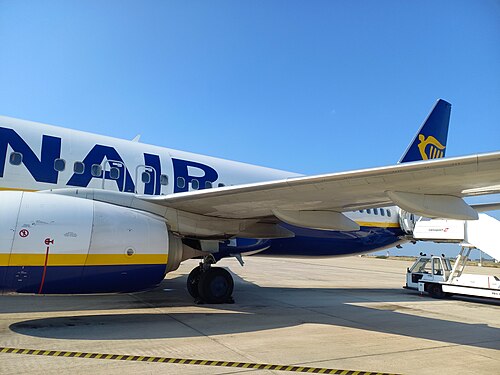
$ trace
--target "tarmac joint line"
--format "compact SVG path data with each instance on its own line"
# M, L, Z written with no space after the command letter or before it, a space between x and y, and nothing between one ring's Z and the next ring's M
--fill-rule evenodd
M86 358L106 360L119 360L124 361L147 362L176 364L206 366L226 367L252 369L261 369L279 371L343 375L397 375L388 373L376 372L372 372L311 367L280 365L223 361L193 359L189 359L149 356L139 356L82 352L70 351L16 348L6 347L0 347L0 353L9 354L35 355L42 356L76 358Z

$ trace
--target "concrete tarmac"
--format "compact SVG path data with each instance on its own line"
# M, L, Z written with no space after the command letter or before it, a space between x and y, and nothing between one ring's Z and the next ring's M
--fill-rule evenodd
M410 374L434 373L445 374L498 374L500 367L500 304L461 298L436 300L403 289L406 269L410 262L353 256L346 258L320 259L296 259L247 257L243 269L234 259L222 260L220 266L229 266L235 277L235 304L215 305L195 305L185 289L186 275L198 262L193 260L184 263L179 270L170 274L158 288L143 293L91 296L52 296L10 295L0 296L0 346L21 348L184 358L307 366L353 370ZM172 364L7 354L0 354L0 374L129 374L231 374L235 373L276 374L286 372ZM500 275L500 269L468 267L467 272Z

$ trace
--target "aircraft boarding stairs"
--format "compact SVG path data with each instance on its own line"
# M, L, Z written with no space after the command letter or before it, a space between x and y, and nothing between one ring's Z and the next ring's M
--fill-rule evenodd
M458 220L438 219L420 218L415 224L413 231L413 235L414 239L427 241L462 244L462 246L470 249L465 253L460 255L457 259L458 266L463 269L466 260L472 248L476 248L482 251L498 261L500 261L500 221L486 214L481 213L478 220ZM464 265L460 266L462 257Z

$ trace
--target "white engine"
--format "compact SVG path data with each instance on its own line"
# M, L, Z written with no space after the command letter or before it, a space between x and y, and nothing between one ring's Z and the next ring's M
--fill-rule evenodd
M197 255L193 250L183 245L181 239L169 233L164 218L155 215L127 208L91 200L44 193L0 192L0 290L34 293L87 293L128 291L144 289L159 283L169 271L175 270L183 260Z

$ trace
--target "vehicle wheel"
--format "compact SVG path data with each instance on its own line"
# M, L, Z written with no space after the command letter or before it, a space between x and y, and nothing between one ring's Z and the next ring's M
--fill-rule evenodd
M198 287L200 279L201 273L201 267L198 266L191 271L187 279L187 289L190 295L195 299L199 297Z
M199 295L204 302L214 304L230 302L234 286L234 282L230 273L225 269L216 267L212 267L201 274L198 287Z
M440 299L445 297L446 293L443 292L442 289L441 285L437 284L433 284L429 285L428 291L431 297L434 298Z

